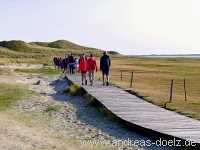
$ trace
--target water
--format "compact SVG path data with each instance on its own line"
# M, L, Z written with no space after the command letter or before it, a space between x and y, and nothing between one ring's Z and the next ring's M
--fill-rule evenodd
M200 59L200 55L147 55L143 57L152 58L185 58L196 59Z

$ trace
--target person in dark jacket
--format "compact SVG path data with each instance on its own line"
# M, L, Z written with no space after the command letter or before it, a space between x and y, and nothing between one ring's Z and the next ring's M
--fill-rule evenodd
M64 70L63 71L65 74L66 77L68 66L68 57L66 55L63 59Z
M58 58L56 57L53 58L53 64L54 62L55 70L58 66Z
M108 87L109 83L109 75L111 63L111 59L110 58L107 54L107 52L103 52L103 55L100 59L100 69L102 72L103 81L103 85L105 85L105 75L106 77L106 84Z
M72 53L71 53L69 57L68 56L68 60L69 70L70 74L74 74L74 70L75 66L74 67L75 63L75 60Z

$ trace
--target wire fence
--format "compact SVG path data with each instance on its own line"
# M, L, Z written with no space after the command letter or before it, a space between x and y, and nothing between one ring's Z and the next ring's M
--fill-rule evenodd
M183 78L162 74L158 72L157 73L149 71L145 72L145 71L123 70L119 70L121 71L112 71L112 73L110 77L112 83L116 84L126 89L131 90L137 92L151 100L155 101L157 104L162 105L167 104L165 103L175 102L194 101L199 99L200 97L200 88L199 84L196 79L190 78ZM200 82L200 77L199 80Z

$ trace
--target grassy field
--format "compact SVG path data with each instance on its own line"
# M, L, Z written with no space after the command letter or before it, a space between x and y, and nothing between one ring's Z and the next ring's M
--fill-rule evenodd
M31 74L35 74L48 75L58 75L62 72L58 70L53 67L47 66L45 66L39 69L15 69L15 72L19 72Z
M0 110L8 108L10 105L11 104L18 100L22 99L25 96L29 93L31 92L29 91L24 87L19 85L7 84L0 84Z
M102 52L102 50L97 49L78 45L74 43L68 41L62 40L60 40L52 42L35 42L27 43L23 41L15 40L11 41L4 41L0 42L0 64L11 63L23 63L40 64L44 64L48 65L53 63L51 61L54 56L57 56L62 57L68 54L72 53L77 56L78 56L83 53L87 54L94 53L95 53L96 56L100 56ZM114 51L110 51L109 53L115 55L119 55L118 53Z
M136 92L145 97L146 100L151 102L162 107L169 101L169 97L170 85L172 78L174 81L173 98L172 103L167 103L166 108L173 110L188 116L196 118L200 120L200 86L200 60L196 59L187 59L183 58L171 59L163 59L141 58L122 57L120 58L113 58L112 63L111 79L112 83L119 85L126 89L130 89ZM184 78L186 79L187 101L185 101L184 88ZM131 73L133 70L133 86L134 87L130 88ZM121 79L121 74L120 70L123 70L122 77L122 82Z
M176 58L169 59L163 58L162 59L156 58L125 57L114 52L110 52L112 59L111 75L111 79L112 83L120 86L125 89L132 90L144 96L146 100L162 107L166 104L166 108L173 110L186 115L192 117L196 118L200 120L200 101L199 103L200 95L200 60L196 59ZM82 47L78 45L71 43L67 41L57 41L50 43L39 42L31 43L26 43L22 41L14 41L10 42L1 44L0 49L0 64L11 63L20 63L39 64L52 65L52 56L63 56L68 53L73 52L77 56L82 53L88 53L92 52L97 56L101 55L102 51L86 47ZM54 74L59 74L60 72L51 68L45 67L38 70L33 69L25 70L14 70L19 72L36 73L47 74L45 75ZM167 103L169 100L170 83L173 78L174 82L173 98L172 103ZM184 78L186 79L187 101L185 101L184 94L184 89L183 84ZM131 89L130 87L131 72L133 71L133 86ZM97 79L101 78L101 74L98 72ZM121 69L123 72L121 81Z

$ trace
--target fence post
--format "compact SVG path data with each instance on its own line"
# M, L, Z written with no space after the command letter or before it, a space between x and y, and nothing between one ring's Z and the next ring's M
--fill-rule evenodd
M184 91L185 101L187 101L187 96L186 83L186 79L184 77Z
M132 71L131 75L130 88L132 88L133 82L133 71Z
M121 82L123 77L122 76L122 71L120 71L121 73Z
M169 101L171 104L173 97L173 88L174 80L172 78L170 88L170 97Z

